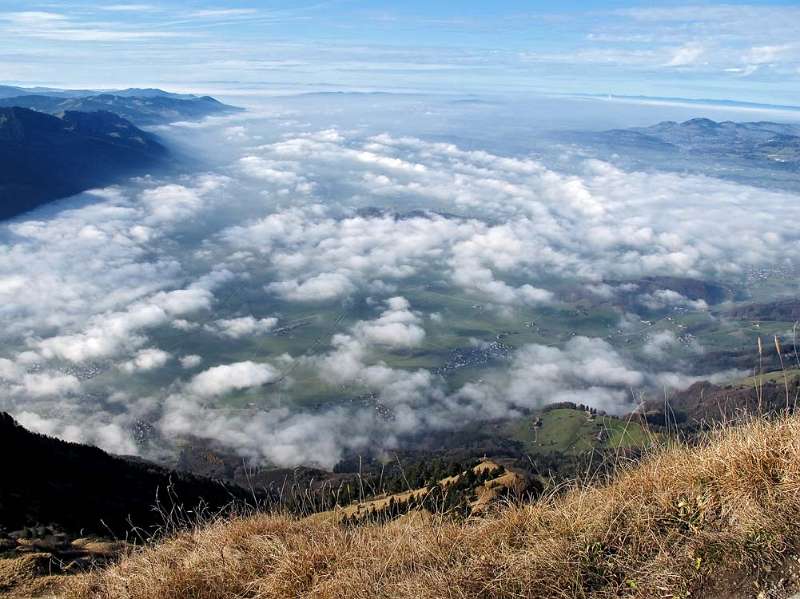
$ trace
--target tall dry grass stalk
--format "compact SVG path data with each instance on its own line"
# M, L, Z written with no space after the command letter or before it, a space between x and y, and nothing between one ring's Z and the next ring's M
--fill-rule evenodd
M499 598L704 597L725 596L724 587L748 585L767 564L777 564L800 545L800 418L785 415L771 422L755 419L747 424L714 432L697 447L677 443L655 451L637 465L623 465L613 480L595 487L577 485L532 504L504 506L491 514L457 523L435 515L416 513L387 524L348 528L322 517L297 519L276 515L261 515L210 522L151 547L138 550L112 568L72 579L67 595L71 599L353 598Z

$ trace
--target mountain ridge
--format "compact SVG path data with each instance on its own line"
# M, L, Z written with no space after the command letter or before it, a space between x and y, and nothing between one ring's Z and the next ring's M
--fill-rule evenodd
M160 125L181 120L195 120L211 115L231 114L242 110L225 104L209 96L180 96L157 90L124 90L123 92L73 96L50 95L45 93L0 97L0 107L22 107L58 116L68 111L79 111L84 112L107 111L112 112L139 126L149 126Z
M116 114L105 111L87 113L67 110L60 118L21 107L0 108L0 219L13 217L56 199L70 196L90 188L111 184L123 177L153 171L167 166L170 153L157 137L140 129Z

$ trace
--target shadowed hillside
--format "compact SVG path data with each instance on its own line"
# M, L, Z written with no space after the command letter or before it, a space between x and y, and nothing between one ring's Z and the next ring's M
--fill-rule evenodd
M0 464L0 527L11 530L40 525L55 525L58 529L76 533L83 531L103 535L114 534L121 537L134 525L147 530L164 524L163 516L154 509L157 504L168 511L175 505L191 510L203 505L212 510L218 510L233 502L244 502L253 497L243 489L213 480L175 472L140 460L112 456L97 448L71 443L29 432L17 424L8 414L0 413L0 453L5 457Z
M16 107L0 109L0 219L12 217L55 199L70 196L90 188L111 184L123 177L147 172L165 166L169 153L156 137L139 129L126 120L110 112L67 112L60 118L31 110Z

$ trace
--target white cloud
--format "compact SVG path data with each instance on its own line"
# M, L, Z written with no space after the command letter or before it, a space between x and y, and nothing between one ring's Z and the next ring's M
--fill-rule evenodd
M670 59L665 66L676 67L690 66L696 64L706 54L707 50L702 44L696 43L690 43L674 50Z
M2 13L1 18L16 24L31 26L35 26L45 24L61 23L68 20L66 16L58 13L42 11L22 11L20 12L14 12Z
M268 364L260 364L250 361L236 363L217 366L208 369L195 376L187 386L187 392L203 397L208 397L222 395L235 390L240 390L260 386L273 381L278 378L279 374L277 370Z
M196 191L180 185L170 184L147 190L142 193L141 200L149 209L150 215L148 219L148 223L156 223L190 217L202 207L203 203L201 197Z
M258 319L250 316L231 319L219 319L210 324L205 327L207 330L216 334L234 339L239 339L247 336L258 335L262 335L270 332L276 326L278 319L273 317Z
M4 379L10 381L17 381L22 377L24 370L13 361L6 358L0 358L0 379Z
M147 4L121 3L119 4L114 4L99 6L102 10L114 12L149 12L159 10L155 5Z
M633 408L630 399L630 390L640 388L647 380L647 375L631 366L608 342L598 338L574 337L562 348L533 344L522 347L515 354L508 370L481 383L468 383L455 396L463 403L477 405L479 409L495 417L507 415L516 408L537 408L546 404L567 401L588 405L612 412L618 412Z
M84 22L71 18L64 14L44 11L21 11L17 12L0 12L0 21L7 24L2 28L6 35L57 41L90 42L131 42L182 37L186 37L187 33L171 31L138 29L131 29L113 24Z
M21 380L22 388L22 392L27 396L35 397L52 396L56 396L68 393L74 393L80 390L80 383L76 377L72 375L45 373L30 373L23 376Z
M196 367L200 365L203 360L201 356L194 354L190 354L180 358L180 363L183 369L191 369Z
M335 334L331 340L332 350L326 354L309 360L318 368L319 376L326 382L337 385L354 384L362 386L378 394L382 402L395 407L410 404L426 403L430 397L440 394L437 378L425 370L408 371L392 368L382 361L375 361L372 357L372 350L376 347L393 350L417 347L424 341L425 332L421 325L422 320L419 315L411 311L409 302L404 297L391 297L386 302L386 308L377 319L357 322L351 329L349 334Z
M275 293L287 299L304 302L313 302L326 301L347 295L354 290L354 286L347 276L341 273L322 273L301 281L294 279L272 283L266 286L267 290Z
M131 374L139 372L144 372L163 367L172 357L170 353L164 351L156 348L148 348L137 352L132 360L127 361L120 365L120 368Z
M775 62L796 48L791 44L782 44L780 45L775 45L753 46L743 57L743 61L748 64L755 65L765 64Z
M642 350L644 354L652 358L659 359L664 358L669 350L679 345L679 341L676 335L672 331L666 330L654 334L648 338Z
M651 309L658 310L668 308L681 307L699 311L705 311L709 309L707 302L701 299L692 300L681 294L673 290L661 289L648 294L644 294L639 297L640 302L645 306Z
M238 160L242 171L249 176L278 184L292 186L305 182L304 178L279 161L275 161L262 158L258 156L246 156Z
M52 337L36 342L35 346L46 359L57 358L75 362L112 357L123 351L133 349L145 342L145 338L138 334L142 329L153 327L167 322L168 317L165 311L158 306L150 304L137 304L125 311L101 316L94 319L94 323L84 332Z
M89 418L94 426L86 426L87 422L82 422L83 426L71 425L65 425L61 420L54 418L46 418L30 411L23 411L12 414L21 425L32 431L51 436L55 436L70 442L94 444L114 453L125 455L138 455L138 449L128 433L118 424L114 422L100 422L93 418Z
M203 18L213 18L236 17L253 15L258 13L258 9L246 8L226 8L222 9L209 9L193 11L188 13L188 17Z
M407 348L420 346L425 339L425 330L420 326L421 320L419 316L410 311L410 305L404 297L393 297L386 301L387 308L378 319L371 321L363 321L356 324L353 330L356 337L368 343L396 348Z

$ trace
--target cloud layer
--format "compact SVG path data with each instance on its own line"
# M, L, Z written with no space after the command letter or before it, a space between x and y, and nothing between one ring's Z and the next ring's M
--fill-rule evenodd
M497 323L520 329L531 314L553 314L575 309L575 298L599 303L621 329L638 318L636 311L709 313L708 302L651 284L645 292L632 282L651 276L693 277L737 283L770 269L788 268L800 245L796 225L800 205L794 196L698 176L623 171L611 164L590 159L559 170L532 156L464 148L452 143L339 128L315 130L288 120L279 132L243 118L231 142L230 123L209 126L202 134L221 140L235 157L209 173L158 180L146 178L66 202L61 212L35 214L0 226L1 406L37 430L123 452L162 456L177 435L195 435L225 444L252 458L282 465L312 463L330 467L348 451L395 447L405 435L479 419L505 417L552 401L572 400L617 412L632 408L632 397L642 390L690 383L694 378L659 362L677 348L696 353L703 349L670 330L653 332L636 355L602 333L568 331L548 321L528 325L554 328L550 338L520 343L504 357L487 358L469 382L454 385L443 368L429 367L431 356L444 363L450 351L490 356ZM470 313L471 327L459 320L464 342L450 329L459 310ZM135 434L144 422L153 433L145 439Z

